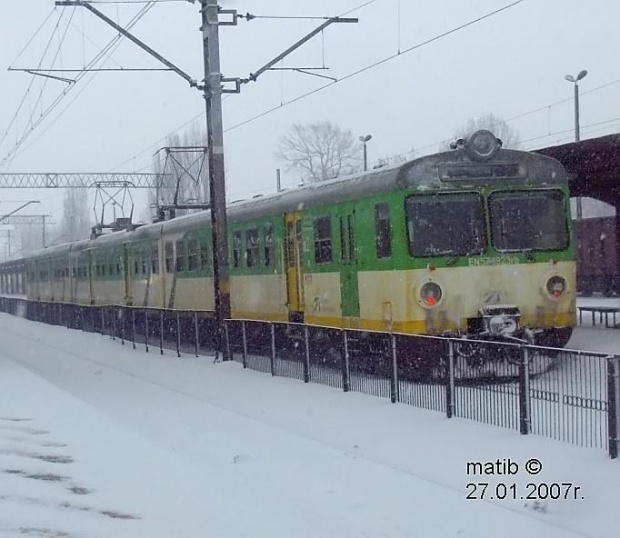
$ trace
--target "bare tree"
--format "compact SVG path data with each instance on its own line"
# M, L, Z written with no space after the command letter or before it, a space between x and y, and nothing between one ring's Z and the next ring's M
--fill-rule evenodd
M74 241L87 238L90 236L92 221L89 207L88 206L88 190L81 188L68 188L65 192L63 203L63 216L58 233L69 241Z
M514 128L510 127L506 121L492 113L488 113L475 118L471 118L462 126L455 131L454 135L454 139L466 139L476 131L485 129L490 131L503 142L502 148L513 149L518 147L520 143L520 135ZM449 149L450 142L447 142L442 145L442 149L447 150Z
M288 170L296 170L304 183L312 183L335 178L353 172L359 168L361 159L361 150L350 130L343 131L339 126L327 121L307 125L293 124L288 133L280 139L276 157L286 165Z

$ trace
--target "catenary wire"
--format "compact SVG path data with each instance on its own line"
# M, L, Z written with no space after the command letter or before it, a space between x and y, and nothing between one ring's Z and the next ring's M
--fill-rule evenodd
M25 134L15 147L0 161L0 165L10 159L12 161L18 155L28 150L34 144L51 128L88 86L98 73L92 73L91 77L61 112L30 145L20 151L21 146L34 130L61 102L71 89L75 87L75 84L71 85L64 89L48 107L45 112ZM110 50L118 46L124 37L119 34L112 39L101 52L92 59L86 67L90 67L98 62ZM130 30L157 2L152 1L141 9L128 24L126 28ZM88 74L86 71L76 76L76 82Z
M147 147L112 168L112 170L116 170L128 163L136 159L151 150L158 144L167 140L171 136L189 125L204 115L204 112L200 112L166 135ZM346 16L378 1L379 0L369 0L356 6L349 10L338 15L340 17ZM143 170L150 167L150 165L139 169ZM222 99L225 100L231 96L230 94Z

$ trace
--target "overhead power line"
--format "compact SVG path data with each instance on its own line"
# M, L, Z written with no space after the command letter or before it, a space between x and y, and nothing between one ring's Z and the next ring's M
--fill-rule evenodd
M77 84L72 84L64 88L64 89L47 107L41 114L36 121L32 122L32 116L28 127L13 147L0 161L0 165L15 158L20 152L21 147L24 143L41 123L58 107L66 96ZM123 38L122 34L118 34L89 62L86 67L91 67L95 65L105 56L119 45ZM87 87L96 75L96 72L80 90L72 101L69 102L65 107L38 137L33 143L40 139L56 122ZM148 4L140 9L127 25L125 29L130 29L145 15L149 12L156 2L150 0ZM76 82L88 74L86 71L77 75ZM38 66L40 70L44 56ZM37 77L33 74L33 79ZM26 95L23 100L28 96Z
M141 156L150 151L159 144L166 141L171 136L197 120L203 117L204 113L200 112L166 135L134 155L125 160L121 163L113 167L112 170L116 170L120 168ZM378 1L379 0L368 0L352 8L345 12L339 14L338 17L343 17L360 10ZM150 165L148 165L136 171L141 171L150 167ZM233 96L231 95L225 95L223 101Z
M300 95L292 99L236 124L226 129L226 133L253 122L289 105L293 104L322 91L327 88L357 76L408 53L423 47L460 31L501 13L518 5L527 0L518 0L467 22L410 47L354 71L336 80Z
M498 14L526 1L527 0L518 0L437 35L431 38L412 46L348 74L336 80L301 95L297 97L266 110L250 118L225 129L225 132L232 131L266 116L284 107L302 100L338 83L349 79L359 75L379 66L403 55L425 46ZM147 148L127 159L113 169L117 169L137 158L141 156L152 148L159 142L166 139L166 136ZM361 9L377 1L378 0L369 0L338 16L344 16ZM170 136L203 116L201 112L167 135ZM151 166L147 165L139 170L143 170Z

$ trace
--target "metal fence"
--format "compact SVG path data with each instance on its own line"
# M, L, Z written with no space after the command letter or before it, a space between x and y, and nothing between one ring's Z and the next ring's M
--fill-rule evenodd
M600 353L507 343L388 333L380 333L248 320L228 320L226 327L229 356L243 364L244 368L326 385L346 391L356 391L414 406L445 413L447 417L459 417L516 430L524 434L532 433L574 444L607 450L612 458L618 457L619 386L620 358Z
M227 320L225 327L225 355L256 371L325 385L348 392L355 391L442 413L449 417L459 417L516 430L524 434L532 433L579 445L607 450L612 458L617 458L620 408L620 357L598 353L495 342L329 328L290 323L276 323L248 320ZM108 335L134 347L143 346L146 351L171 349L179 355L217 349L215 322L208 312L180 311L121 306L83 306L55 303L30 302L24 299L0 297L0 310L29 319Z

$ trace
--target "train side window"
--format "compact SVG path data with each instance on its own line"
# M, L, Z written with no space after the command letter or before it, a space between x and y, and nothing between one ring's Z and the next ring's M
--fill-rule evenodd
M159 274L160 265L159 260L159 246L155 244L152 248L151 253L151 273L154 274Z
M139 274L140 266L139 260L135 259L137 260L134 260L134 275L138 275Z
M240 267L241 255L241 250L242 236L240 231L234 231L233 234L233 267L236 268Z
M105 276L106 274L106 266L107 265L103 264L101 266L101 276Z
M121 266L122 267L120 258L119 261L116 262L116 272L117 276L120 276L122 272Z
M331 217L321 217L314 220L315 243L315 259L316 263L328 263L332 261L332 248Z
M269 267L273 265L273 228L271 224L265 225L263 230L264 234L264 248L265 266Z
M208 269L209 265L209 246L207 238L200 238L200 269L204 270Z
M375 205L375 233L377 258L389 258L392 254L392 245L391 230L389 210L389 203L380 203Z
M166 273L174 273L174 261L173 242L165 242L165 267Z
M176 241L176 272L181 272L185 271L185 246L183 241Z
M191 272L198 270L198 240L195 238L193 238L188 240L188 270Z
M246 231L246 263L248 268L254 267L259 264L259 234L257 228L253 228Z
M108 267L108 275L110 276L114 276L115 272L115 265L114 263L110 263Z

